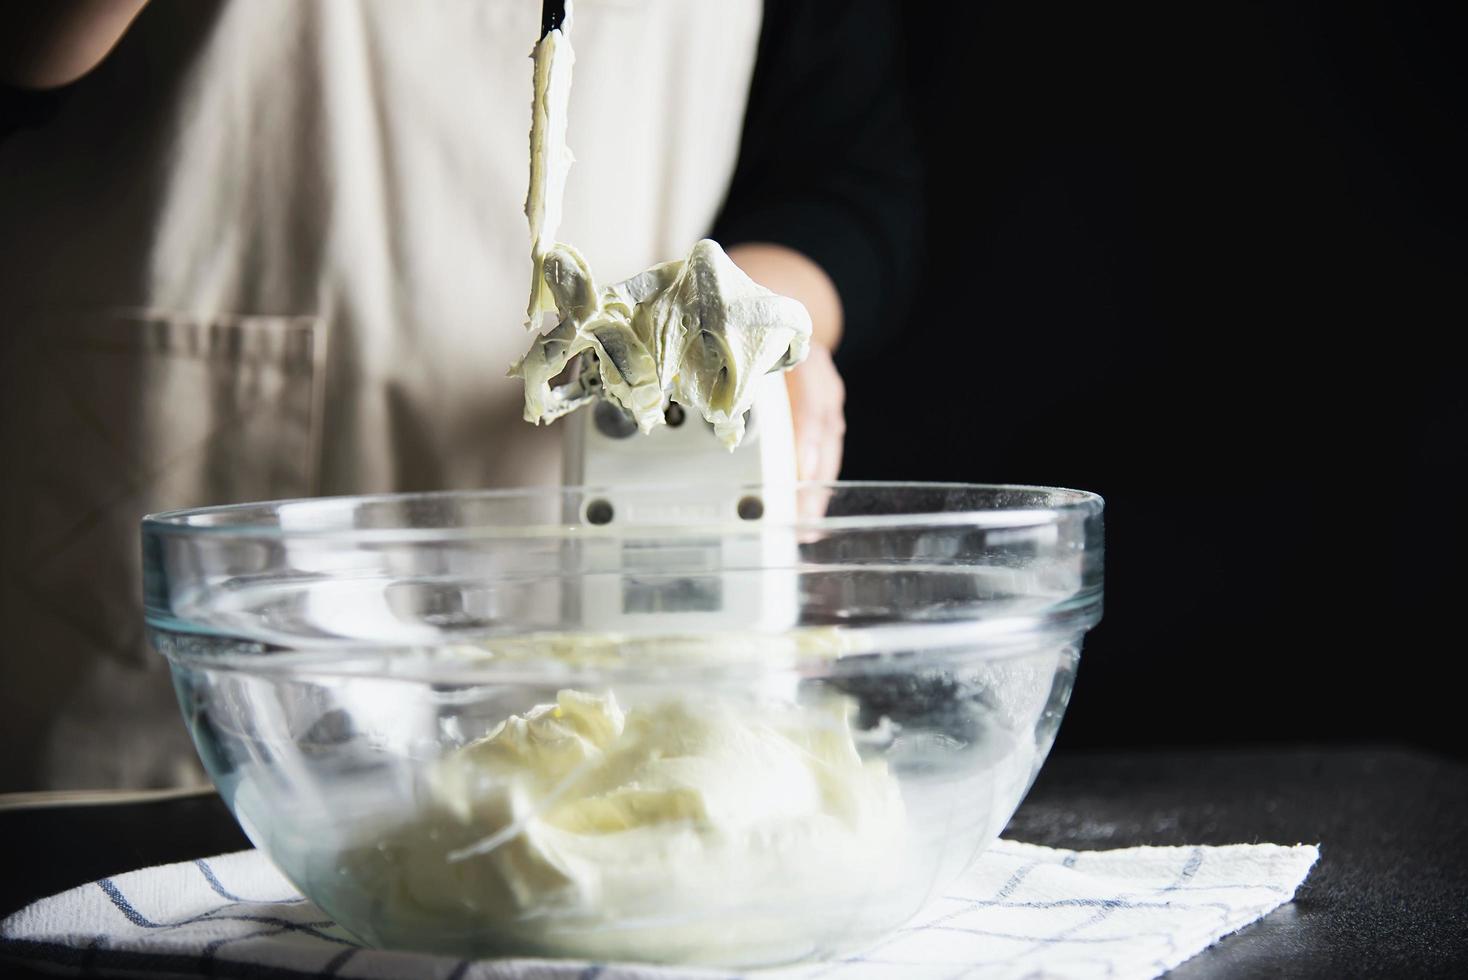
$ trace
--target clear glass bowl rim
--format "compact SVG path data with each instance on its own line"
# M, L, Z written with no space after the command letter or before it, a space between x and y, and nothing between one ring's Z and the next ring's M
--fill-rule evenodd
M446 501L509 500L559 496L562 500L605 493L666 493L706 485L691 481L677 484L620 485L613 487L551 485L479 490L455 490L311 497L240 503L174 510L147 515L141 521L144 536L201 536L213 539L266 540L328 540L344 543L411 543L515 537L645 537L651 530L702 534L721 529L749 533L751 524L736 517L723 521L704 521L693 524L581 524L568 521L525 524L484 522L439 526L288 528L262 522L289 506L333 506L349 511L360 505ZM802 481L796 485L797 492L956 493L1033 496L1029 505L814 517L798 515L790 519L761 518L756 527L820 531L967 526L994 530L1034 528L1101 514L1105 500L1095 492L1043 485L909 481ZM751 485L750 490L767 489Z

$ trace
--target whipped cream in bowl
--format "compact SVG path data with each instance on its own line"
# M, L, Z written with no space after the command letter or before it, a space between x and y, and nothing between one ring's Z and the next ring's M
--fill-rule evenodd
M378 909L376 940L384 945L415 945L428 935L479 935L486 949L571 957L726 962L796 958L810 951L812 936L851 930L851 911L828 897L860 891L899 873L907 824L898 783L880 759L862 757L849 727L850 699L802 708L691 694L655 697L624 711L613 692L594 695L568 688L436 763L426 775L424 805L401 824L373 832L361 848L337 854L357 897L394 894L398 903ZM789 915L796 897L808 906L798 920Z

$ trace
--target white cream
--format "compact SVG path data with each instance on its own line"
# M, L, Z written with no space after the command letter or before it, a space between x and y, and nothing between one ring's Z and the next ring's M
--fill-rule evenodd
M554 703L537 706L435 765L419 817L343 861L392 905L383 909L399 930L494 936L493 943L561 955L710 960L799 956L802 946L828 930L844 936L857 923L836 896L884 894L884 881L902 862L906 818L897 783L883 762L862 760L852 739L849 699L835 699L823 707L780 706L691 697L648 703L624 712L613 696L562 690ZM809 908L792 919L790 908Z
M529 329L539 329L542 314L556 310L542 279L542 269L546 254L554 246L561 219L564 191L570 167L575 160L566 142L570 89L575 55L569 40L573 14L572 3L567 1L562 27L546 34L533 49L534 74L530 144L530 178L525 209L530 228L533 270L526 324Z
M803 304L756 285L710 239L697 242L684 260L663 263L627 280L600 289L585 259L571 245L555 242L565 183L572 157L565 144L573 51L570 43L571 3L562 29L548 33L534 48L530 186L526 204L532 243L532 277L526 326L538 331L544 313L555 312L558 325L538 337L509 373L525 381L525 420L538 424L549 422L601 396L620 404L646 433L661 423L670 400L700 413L731 450L744 438L745 416L756 394L756 380L768 372L791 368L806 357L813 325ZM561 379L570 366L572 377Z
M620 404L646 433L663 422L669 400L701 413L724 444L733 449L744 437L744 415L756 395L755 382L766 373L795 366L808 353L811 330L810 316L800 302L773 293L750 280L714 241L701 240L684 261L664 263L626 281L598 290L584 260L569 245L557 244L543 263L544 277L561 322L537 340L510 373L525 380L525 419L536 423L549 422L602 395ZM595 355L583 358L575 376L559 387L551 384L579 354Z

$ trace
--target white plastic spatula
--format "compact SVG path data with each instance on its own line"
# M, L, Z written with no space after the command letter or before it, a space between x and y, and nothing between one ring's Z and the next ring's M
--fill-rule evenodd
M741 443L730 451L700 414L672 402L665 407L664 424L645 434L619 405L605 397L565 417L563 483L588 489L585 493L567 495L567 524L607 528L610 534L592 534L568 542L566 560L572 586L563 597L567 624L598 632L642 631L779 630L794 625L798 609L794 564L798 551L791 525L796 509L796 456L790 406L783 376L774 372L759 379ZM567 25L567 0L543 0L540 38ZM578 576L572 570L597 570Z
M561 27L565 19L566 11L565 0L543 0L542 9L541 37Z
M797 616L795 561L796 460L792 419L783 373L762 377L741 444L727 450L705 420L672 402L667 411L667 423L644 435L616 404L602 400L567 417L563 477L566 485L587 487L566 516L568 523L605 527L620 533L581 540L582 560L609 573L585 578L569 613L582 629L601 631L701 632L706 630L767 631L793 627Z
M643 435L629 415L611 400L601 400L567 417L562 480L568 485L607 487L606 507L598 500L583 501L578 519L594 524L684 524L692 522L720 523L736 517L750 522L764 518L784 521L793 516L796 467L793 425L783 372L761 377L742 442L731 451L724 446L704 419L672 402L664 414L667 423ZM618 485L657 486L674 483L707 485L708 492L691 499L649 503L643 494L619 508Z

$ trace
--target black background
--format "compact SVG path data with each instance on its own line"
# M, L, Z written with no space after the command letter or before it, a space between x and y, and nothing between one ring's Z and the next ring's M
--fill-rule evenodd
M1409 740L1462 755L1458 613L1464 496L1456 473L1464 454L1460 336L1464 332L1468 149L1464 78L1468 4L1236 2L1152 5L903 3L911 93L927 165L928 242L918 302L882 350L842 362L849 388L846 478L909 478L1053 484L1096 490L1107 498L1107 613L1089 640L1061 746L1297 740ZM891 374L911 351L945 351L912 426L882 393Z

